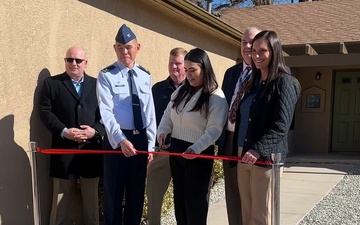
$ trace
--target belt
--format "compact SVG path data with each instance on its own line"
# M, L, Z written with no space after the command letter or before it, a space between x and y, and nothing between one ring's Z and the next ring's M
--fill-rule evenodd
M120 129L125 133L129 133L127 134L131 133L133 135L140 135L140 134L145 132L146 130L145 128L141 130L140 131L136 129Z

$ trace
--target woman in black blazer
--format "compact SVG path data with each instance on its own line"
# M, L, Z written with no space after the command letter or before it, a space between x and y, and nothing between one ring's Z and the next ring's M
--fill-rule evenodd
M270 160L271 153L279 152L282 153L282 162L285 161L288 150L287 137L294 113L296 103L300 94L300 84L296 79L287 72L282 53L281 45L277 35L274 31L262 31L254 37L252 48L252 67L253 75L250 80L245 89L245 93L241 101L237 112L233 154L242 157L242 161L237 164L238 183L241 201L243 224L250 225L271 225L271 166L260 166L255 164L257 160Z

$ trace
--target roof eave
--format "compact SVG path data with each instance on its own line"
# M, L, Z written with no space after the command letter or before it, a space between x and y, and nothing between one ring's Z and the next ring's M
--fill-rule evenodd
M284 53L285 51L288 56L313 55L319 55L342 54L344 55L350 53L360 53L360 41L351 41L347 42L337 42L319 43L315 43L293 44L283 44L282 48L283 48Z
M153 0L153 1L161 4L165 4L175 9L205 25L232 39L240 43L243 33L213 15L209 13L203 9L186 0Z

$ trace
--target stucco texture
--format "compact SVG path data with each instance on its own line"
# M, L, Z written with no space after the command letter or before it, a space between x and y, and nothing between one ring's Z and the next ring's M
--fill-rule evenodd
M209 54L219 83L221 83L225 70L234 64L239 52L239 46L234 42L229 41L210 32L207 28L196 25L186 18L175 17L158 9L152 4L145 4L141 1L127 0L110 0L102 1L80 0L33 0L29 1L11 0L2 0L0 4L0 92L1 96L0 101L0 224L24 225L33 224L33 204L32 199L31 168L27 151L29 141L36 141L41 148L46 148L50 146L50 135L39 120L37 105L42 82L47 77L64 72L64 58L66 50L71 46L78 45L84 48L89 62L86 72L96 78L99 70L116 61L116 56L113 50L114 39L118 29L124 22L135 32L142 47L136 60L153 74L153 83L163 79L167 76L167 69L168 53L172 48L180 46L190 50L195 46L205 49ZM50 209L51 195L51 183L48 177L48 156L39 155L37 168L40 183L41 205L41 219L43 224L47 224Z

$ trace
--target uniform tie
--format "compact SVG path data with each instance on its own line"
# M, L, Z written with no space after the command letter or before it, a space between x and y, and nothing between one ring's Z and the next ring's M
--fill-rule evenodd
M132 70L130 70L128 71L129 79L129 84L132 100L132 107L133 111L134 125L136 130L139 131L143 129L143 124L141 111L140 102L138 95L137 89L135 84L133 76L136 73Z
M239 89L234 100L233 104L232 104L228 115L230 123L235 123L236 119L236 113L238 109L239 105L239 104L245 93L245 89L248 84L250 80L251 74L251 67L247 67L243 72L243 74L241 84Z

